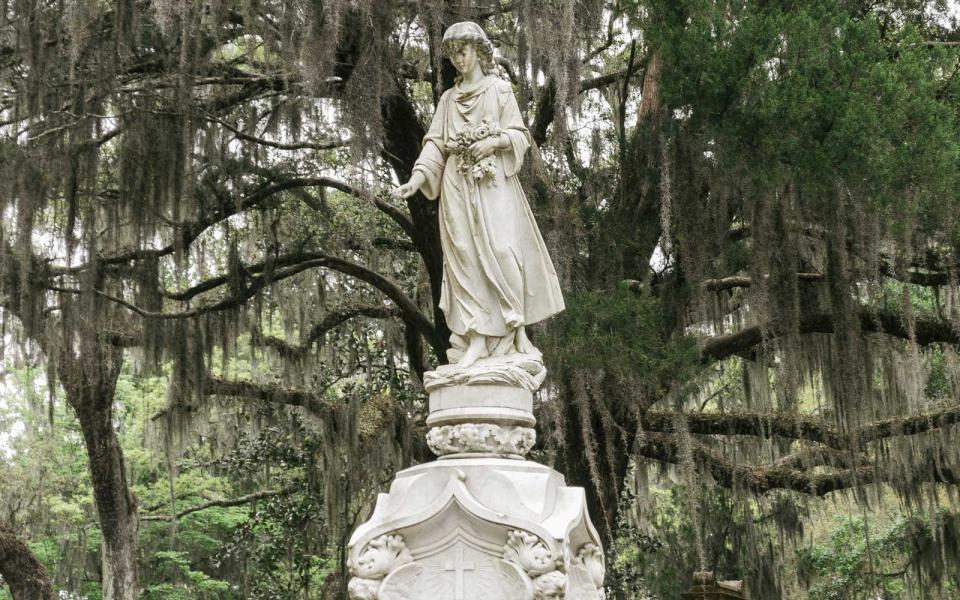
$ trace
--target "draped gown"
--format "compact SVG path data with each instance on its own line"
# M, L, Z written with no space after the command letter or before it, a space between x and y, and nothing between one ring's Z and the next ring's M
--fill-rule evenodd
M530 142L510 83L488 74L475 89L464 91L458 85L446 91L441 98L414 169L426 178L421 190L430 200L439 197L439 221L444 263L440 305L451 331L454 357L465 349L467 336L474 332L488 337L488 348L492 355L536 351L522 334L523 326L542 320L564 309L564 304L556 272L518 179L518 174ZM466 126L475 126L485 119L501 128L511 142L509 148L494 153L495 175L492 180L478 180L457 170L458 155L447 151L447 142Z

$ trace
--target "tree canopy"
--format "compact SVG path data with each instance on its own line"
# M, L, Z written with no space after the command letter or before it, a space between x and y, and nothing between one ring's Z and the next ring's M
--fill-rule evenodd
M423 372L443 362L449 333L438 305L442 268L436 204L419 195L398 203L387 192L409 176L437 98L453 81L453 67L439 54L443 28L464 18L480 22L497 47L501 75L513 84L534 145L521 177L563 284L569 310L532 331L550 371L538 401L538 457L587 489L591 513L606 541L612 598L673 598L702 567L745 580L755 597L949 598L960 588L957 506L960 477L960 169L960 32L944 0L753 2L726 0L505 0L89 1L8 0L0 5L0 295L5 363L0 418L0 543L0 575L14 588L8 555L37 564L37 598L50 595L41 562L57 589L88 598L344 598L346 538L397 469L431 459L425 443ZM830 505L847 518L826 526Z

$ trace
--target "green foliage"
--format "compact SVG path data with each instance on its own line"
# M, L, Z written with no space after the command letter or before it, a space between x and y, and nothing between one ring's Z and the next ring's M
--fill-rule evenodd
M3 442L0 457L0 512L8 522L29 532L29 545L57 583L95 599L99 593L99 584L87 576L83 566L87 559L99 554L99 530L92 523L96 521L85 454L75 418L56 402L51 414L45 372L31 366L17 367L5 362L6 384L0 390L0 438Z
M690 0L681 2L657 1L647 3L640 22L664 61L663 93L669 111L676 111L675 127L704 149L710 145L717 179L726 180L754 197L794 184L813 215L828 215L841 197L850 198L868 214L879 209L884 226L900 236L916 225L949 234L939 240L947 242L960 231L960 184L960 125L957 110L960 87L953 73L956 59L954 48L929 47L925 42L930 16L903 21L902 9L882 2L868 9L856 3L831 0L797 3L755 3Z
M324 581L338 567L336 558L324 552L325 532L317 527L316 516L322 512L322 506L307 498L292 497L263 503L252 518L234 531L231 541L225 545L221 560L244 560L250 571L246 598L268 600L274 598L319 598Z
M273 497L258 503L255 511L233 528L217 555L218 565L243 565L247 575L243 583L243 597L260 600L291 597L309 599L320 598L324 580L338 567L335 551L331 550L330 525L322 518L326 511L317 493L304 482L299 484L305 493ZM319 449L320 439L301 429L295 443L290 432L277 428L267 428L257 436L244 436L234 452L230 453L221 463L233 478L242 479L253 476L267 465L273 465L316 484L316 466L313 456Z
M955 354L948 354L948 351L940 348L935 348L928 353L928 359L930 371L925 388L925 395L929 398L936 400L949 401L955 399L952 396L955 386L951 380L950 371L948 365L951 357L956 360Z
M834 515L834 531L822 542L798 549L798 566L800 575L815 583L810 588L808 599L813 600L871 600L875 598L897 599L915 597L911 592L923 591L925 599L954 598L960 584L956 575L948 576L943 588L910 576L924 574L932 568L938 570L943 557L935 550L931 553L936 536L955 536L957 516L944 510L934 513L933 520L923 516L900 515L886 523L874 517L845 514ZM956 539L946 540L946 548L956 547Z
M911 512L901 506L887 506L882 499L866 510L847 500L816 502L806 506L794 504L797 499L785 494L760 503L721 491L704 495L681 484L650 488L649 494L638 498L632 491L624 494L624 502L633 507L625 511L616 544L611 548L611 571L619 590L626 592L628 600L651 598L671 600L691 585L691 575L698 567L695 530L699 528L709 565L721 579L745 579L753 597L799 600L904 600L918 597L940 600L955 599L960 581L950 565L958 545L958 516L952 511L937 508L931 515ZM788 527L772 527L776 521L800 517L808 528L794 539L782 537ZM689 511L689 494L696 496L694 511ZM776 555L787 556L786 562L778 565Z
M153 554L154 568L156 574L169 582L148 586L144 592L140 600L224 600L233 596L229 594L230 586L227 582L214 579L202 572L193 570L191 564L191 554L180 551L160 551Z
M628 374L639 377L643 385L659 388L668 372L672 378L681 378L691 373L698 357L693 340L688 338L675 338L665 333L664 326L666 312L660 300L648 294L637 293L627 289L618 289L612 293L588 291L571 293L566 296L566 310L557 317L550 327L549 356L563 368L598 373L608 373L623 377Z
M703 494L684 485L674 485L667 487L653 487L642 498L628 491L623 500L635 507L619 528L620 534L612 550L613 559L612 570L619 590L632 593L636 590L645 590L652 598L664 600L678 598L680 592L688 590L692 582L692 574L700 568L697 547L697 537L702 538L709 567L722 579L745 579L750 583L755 597L772 598L783 594L775 582L773 557L764 551L772 540L767 532L754 530L753 523L760 511L755 502L739 498L725 491ZM695 496L693 513L689 510L690 494ZM641 596L627 595L630 600L644 600Z
M324 579L334 568L323 531L317 526L324 509L306 485L302 493L240 506L210 507L176 521L143 521L140 530L142 600L225 600L237 598L315 598ZM0 434L11 454L0 454L0 509L31 526L30 548L45 566L64 597L79 600L101 600L101 591L97 576L101 539L91 496L88 469L73 412L56 411L52 430L47 422L43 371L22 367L9 371L12 383L0 392ZM215 499L231 498L260 489L283 487L304 478L319 444L316 438L298 442L289 431L268 427L259 436L246 436L236 451L216 462L215 470L202 466L215 458L203 444L190 445L181 457L175 457L175 476L171 479L166 451L147 443L157 426L153 417L166 407L166 377L143 377L126 370L121 376L116 391L117 420L134 494L138 497L141 514L169 514ZM0 600L10 600L6 592L0 589Z

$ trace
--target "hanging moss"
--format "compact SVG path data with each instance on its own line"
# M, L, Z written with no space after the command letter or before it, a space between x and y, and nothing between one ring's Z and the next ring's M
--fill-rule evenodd
M953 343L917 347L926 322L960 323L957 281L956 80L944 81L956 58L923 42L937 32L913 17L884 24L884 3L862 14L831 0L794 6L683 2L605 3L597 0L523 3L322 1L269 4L168 0L145 7L133 2L17 3L0 54L14 97L1 108L10 137L0 145L0 211L11 226L0 231L2 291L29 334L39 334L54 355L89 334L142 347L145 366L171 370L170 398L155 441L172 460L205 443L224 456L245 437L289 433L293 444L318 436L314 469L334 540L381 482L412 459L411 426L426 410L408 371L428 365L422 341L398 320L350 319L324 335L310 336L313 326L345 306L383 307L383 296L356 280L321 267L284 279L285 256L313 252L340 256L399 281L425 314L435 314L430 286L437 258L434 204L394 205L414 222L414 241L362 198L295 187L265 197L273 186L330 174L375 195L395 182L381 155L410 147L386 162L412 162L418 139L398 139L383 111L410 101L410 115L427 115L444 79L437 41L444 23L479 15L517 79L517 96L530 124L552 112L522 176L566 291L567 312L533 331L551 369L540 403L545 455L586 487L609 539L658 516L645 511L659 484L689 490L681 519L691 534L670 556L679 564L743 569L758 597L778 597L788 587L776 570L802 532L807 506L794 492L754 495L750 483L766 470L799 477L841 474L854 467L851 498L866 506L890 491L920 518L934 511L957 460L956 424L844 446L846 433L946 408L959 396L960 370ZM950 520L938 515L926 528L910 583L944 581L956 563ZM308 407L280 407L276 394L253 401L211 395L209 376L300 391L311 399ZM601 47L592 65L614 73L633 61L633 80L596 93L599 107L580 109L583 58ZM756 326L759 340L718 366L701 357L693 339L739 334ZM750 434L696 433L697 421L746 413L759 414ZM351 138L350 153L256 143L256 139L308 141L321 131ZM892 340L864 319L882 309L907 333ZM803 437L804 427L826 431L836 447ZM658 443L660 470L648 469L646 451ZM713 473L703 464L711 455L732 474ZM604 50L607 16L614 17L614 41ZM609 123L622 106L629 117L619 130ZM815 334L805 330L811 315L825 316ZM192 295L191 286L220 279L221 284ZM637 105L650 112L632 123Z

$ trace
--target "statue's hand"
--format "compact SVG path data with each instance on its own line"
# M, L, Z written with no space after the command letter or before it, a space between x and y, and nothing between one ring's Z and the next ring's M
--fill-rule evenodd
M497 150L499 145L496 137L488 137L473 143L468 149L468 152L475 163L491 155Z
M413 185L412 182L408 182L397 187L393 190L391 195L396 199L404 199L408 198L412 196L416 193L418 188Z

